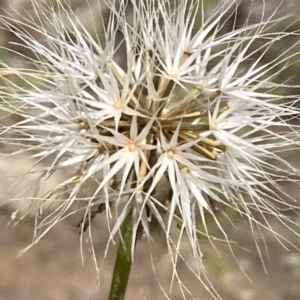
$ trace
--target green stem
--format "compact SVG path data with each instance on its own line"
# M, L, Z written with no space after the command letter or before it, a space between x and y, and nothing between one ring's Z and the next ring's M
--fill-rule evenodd
M119 246L116 259L113 276L110 289L109 300L121 300L125 298L125 295L131 268L132 260L131 248L132 244L132 233L133 229L132 224L132 213L129 213L124 222L122 226L121 233L121 239L119 242Z

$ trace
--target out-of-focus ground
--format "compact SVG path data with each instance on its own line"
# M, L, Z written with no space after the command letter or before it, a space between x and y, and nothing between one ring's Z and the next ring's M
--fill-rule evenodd
M17 254L31 243L35 219L28 218L15 226L11 219L11 211L6 207L1 207L0 224L0 300L61 300L106 299L108 292L113 266L116 247L112 247L107 258L103 260L108 233L104 215L98 217L93 223L93 237L95 256L97 257L101 284L97 285L97 275L88 242L88 234L84 235L83 244L84 263L81 259L80 242L77 225L81 218L75 216L63 221L53 228L42 240L20 257ZM239 247L233 247L236 257L232 256L226 244L217 244L218 254L206 239L201 242L205 264L212 282L224 300L300 300L300 252L291 246L288 252L269 232L262 232L262 236L258 237L260 249L262 249L266 273L247 223L239 219L234 219L235 227L228 225L229 238L238 243ZM152 263L149 257L149 246L144 239L138 242L126 299L165 299L159 284L168 289L172 274L172 269L163 237L158 232L153 235L154 241L151 251L157 274L153 271ZM179 270L181 277L196 299L211 300L211 296L185 267L183 263L179 261ZM242 26L251 9L250 22L259 21L262 1L255 1L250 10L245 0L239 11L237 26ZM0 5L11 13L16 9L19 13L23 8L30 9L29 1L9 0L11 1L0 1ZM273 227L289 241L300 248L300 239L275 221L271 220ZM85 1L72 1L73 7L85 22L91 10L85 7ZM297 3L291 0L284 2L281 8L282 14L296 11ZM179 286L175 285L169 296L172 300L182 299ZM8 42L14 38L4 32L0 36L0 44L10 48ZM280 1L267 2L266 15L271 15ZM296 198L299 191L291 184L286 184L282 187ZM187 246L183 244L183 252L186 260L193 266L193 259ZM4 194L9 188L0 176L0 194ZM0 161L0 175L4 177L9 167ZM291 159L296 165L300 152L295 151ZM14 168L26 160L10 162ZM100 13L95 4L94 19L99 17ZM89 1L91 7L98 1ZM295 72L294 77L298 78L299 74ZM298 26L296 17L294 26ZM7 60L11 59L8 55Z

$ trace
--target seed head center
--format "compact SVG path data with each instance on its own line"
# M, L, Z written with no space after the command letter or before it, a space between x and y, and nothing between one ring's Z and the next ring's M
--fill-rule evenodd
M177 73L172 73L171 75L170 73L170 77L175 80L179 79L179 74Z
M113 108L117 110L122 110L124 106L123 102L119 99L116 99L113 105Z
M167 157L170 159L174 159L175 153L175 151L171 149L172 150L168 150L167 153Z
M216 121L212 121L211 120L210 125L211 130L218 131L220 129L219 126L218 122Z
M129 151L133 152L136 151L137 147L137 146L136 142L130 141L128 145L128 147Z

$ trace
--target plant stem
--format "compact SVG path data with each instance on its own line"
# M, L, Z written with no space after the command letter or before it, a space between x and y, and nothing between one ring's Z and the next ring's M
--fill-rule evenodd
M113 276L110 289L109 300L123 300L125 297L132 261L131 247L132 245L132 233L133 229L132 222L132 213L130 212L124 221L121 231L121 239L119 242L119 246L116 259Z

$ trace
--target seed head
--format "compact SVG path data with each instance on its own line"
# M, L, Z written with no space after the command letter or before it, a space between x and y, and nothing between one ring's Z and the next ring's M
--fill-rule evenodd
M218 219L215 208L236 210L240 215L248 219L254 234L256 226L262 226L279 238L265 216L273 216L288 227L294 223L279 208L296 209L281 198L279 181L290 180L299 174L299 170L281 157L280 153L297 148L299 139L298 127L290 122L300 114L297 105L299 97L277 94L278 87L288 89L288 85L271 82L278 75L277 67L286 64L291 57L288 50L269 63L263 63L268 49L291 33L269 31L277 21L268 20L224 34L220 33L226 10L221 9L203 23L200 29L194 34L195 8L188 0L179 0L173 9L168 1L132 1L133 17L130 23L125 15L127 1L120 1L119 8L112 2L110 18L104 34L106 43L102 44L76 19L75 14L67 14L69 28L62 22L61 16L48 7L47 26L21 22L22 27L41 33L47 42L45 46L17 26L13 25L8 17L4 22L19 37L24 47L32 50L36 58L27 58L34 68L26 70L9 70L23 79L29 88L14 83L6 77L7 89L0 92L4 101L3 109L10 113L17 113L23 120L3 129L0 138L3 143L13 143L4 133L10 132L23 151L30 151L32 156L50 162L44 171L44 178L56 171L73 170L72 174L51 192L51 196L65 192L65 202L41 223L53 226L71 210L75 202L83 202L88 216L104 204L109 218L112 206L116 208L116 221L111 231L111 241L130 212L133 216L134 242L141 231L151 241L151 224L156 220L163 230L170 252L175 251L174 266L179 254L180 242L185 234L188 238L194 253L202 267L199 233L211 237L206 222L208 216L215 221L230 246L229 240ZM180 227L179 241L175 241L170 232L174 224ZM98 183L93 193L85 189L85 184L95 179ZM260 49L252 47L257 39L264 42ZM117 62L119 47L124 65ZM41 7L35 3L37 14L43 15ZM255 219L255 210L262 216L264 221ZM117 32L122 32L122 41L117 40ZM42 84L33 84L31 78L38 79ZM161 197L165 190L170 191L166 198ZM199 223L203 223L205 230L199 231Z

